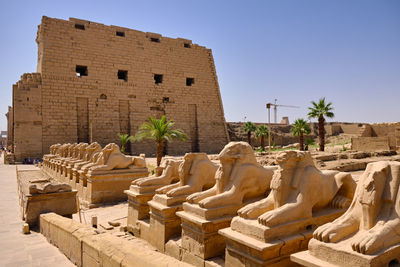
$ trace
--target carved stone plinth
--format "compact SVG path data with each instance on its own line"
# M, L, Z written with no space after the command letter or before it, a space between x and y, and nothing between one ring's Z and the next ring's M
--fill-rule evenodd
M144 222L145 227L148 227L148 220L150 217L149 213L150 209L148 203L153 197L155 194L155 190L161 187L160 185L152 186L145 186L131 185L129 190L124 191L128 198L128 212L127 225L128 231L132 232L135 236L140 237L142 233L147 230L140 231Z
M76 190L71 190L70 186L66 184L62 184L50 177L40 170L27 170L21 171L17 170L17 177L19 196L19 200L21 207L21 214L26 223L28 223L30 226L38 224L40 213L53 212L65 216L70 217L77 212L76 197Z
M365 255L352 250L351 245L352 236L338 243L327 243L321 242L315 239L311 239L308 246L309 250L291 255L292 262L295 262L304 266L316 267L317 266L342 266L367 267L392 266L388 264L400 263L400 245L395 245L373 254L374 255ZM356 235L365 234L360 232Z
M95 171L89 170L85 176L86 178L86 186L83 178L78 187L80 197L83 205L92 208L97 206L101 203L109 203L123 201L127 199L127 195L123 191L128 189L132 181L142 177L146 177L148 174L147 168L135 168L133 169L119 169L108 171ZM82 176L84 176L82 171Z
M182 209L182 204L186 199L187 195L178 196L174 197L169 197L164 194L156 194L151 201L147 202L150 208L150 230L151 235L145 236L144 237L141 233L141 237L149 242L159 250L163 252L165 251L165 244L170 238L181 235L181 219L175 214Z
M308 242L312 237L313 230L319 226L328 222L332 221L344 213L344 209L329 209L331 208L314 213L312 218L304 219L286 223L272 227L268 227L260 224L256 219L245 219L240 217L236 217L232 220L231 227L219 231L220 234L225 237L226 245L226 253L225 260L227 266L293 266L290 260L290 254L306 250Z
M221 218L214 220L207 220L194 216L191 214L186 212L178 213L182 221L182 247L187 255L189 254L203 260L211 258L222 254L225 248L225 243L223 237L218 234L218 230L229 226L231 218Z
M201 208L198 204L183 203L183 211L176 213L182 219L182 247L186 252L202 259L208 259L223 254L225 247L225 242L223 236L219 235L218 231L229 226L233 217L236 213L238 209L244 205L233 205L209 209Z

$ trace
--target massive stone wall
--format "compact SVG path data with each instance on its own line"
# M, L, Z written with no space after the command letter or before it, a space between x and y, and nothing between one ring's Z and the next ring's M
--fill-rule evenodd
M21 76L21 80L16 83L13 87L13 128L12 137L13 151L17 161L21 161L22 159L30 157L33 158L41 157L42 151L42 84L41 75L38 73L33 73L31 74L25 74Z
M83 141L96 141L103 145L112 142L118 142L116 133L123 132L134 135L142 123L150 116L160 117L165 114L167 118L176 121L176 127L184 130L190 137L189 141L168 143L168 154L179 154L196 150L212 153L218 153L228 141L228 137L215 66L211 50L181 38L173 39L153 33L149 33L72 18L65 20L43 17L37 33L38 53L37 74L26 75L40 78L26 90L21 90L19 84L25 84L25 76L15 85L13 99L15 156L19 158L29 155L47 153L50 144ZM142 153L155 154L155 147L151 142L133 143L130 150L135 154ZM20 118L18 114L34 111L33 117ZM33 125L35 133L28 139L27 132ZM40 114L35 111L40 102Z
M13 145L13 110L11 106L8 106L8 110L6 114L7 122L7 138L6 142L7 146L7 149L12 149Z
M363 151L371 151L369 152L376 151L385 151L390 150L389 144L388 137L354 137L356 138L351 138L351 148L352 150Z
M367 151L371 151L382 150L385 146L389 150L400 150L400 122L396 122L394 123L382 123L368 124L364 126L359 138L352 140L352 149L357 150ZM381 143L385 143L384 145Z

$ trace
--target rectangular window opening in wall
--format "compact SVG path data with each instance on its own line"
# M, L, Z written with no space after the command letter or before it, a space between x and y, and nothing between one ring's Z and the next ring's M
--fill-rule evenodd
M122 70L118 70L118 79L126 81L128 80L128 71Z
M160 38L150 38L151 42L161 43L160 42Z
M116 36L125 37L125 32L119 31L117 31L116 34Z
M186 78L186 86L192 86L194 83L194 78Z
M76 65L76 76L80 77L83 76L88 76L88 71L87 66Z
M85 30L85 26L82 24L75 24L75 28L81 30Z
M169 103L170 101L169 97L163 97L163 103Z
M159 84L163 82L163 75L161 74L154 74L154 78L155 84Z
M191 48L191 44L189 43L184 43L184 47L187 48Z

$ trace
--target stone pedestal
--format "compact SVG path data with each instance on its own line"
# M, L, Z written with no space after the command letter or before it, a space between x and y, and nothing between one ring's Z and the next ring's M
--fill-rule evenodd
M259 199L252 199L240 205L232 205L208 209L202 208L197 204L183 203L183 211L177 214L182 219L182 247L185 253L191 254L192 256L203 260L218 256L224 253L225 249L225 238L218 233L219 230L230 226L231 221L241 207Z
M396 264L400 263L400 244L388 248L371 255L365 255L352 250L351 245L352 237L351 237L337 243L327 243L321 242L315 239L311 239L308 246L308 250L291 255L291 261L306 266L315 267L319 266L323 267L328 266L339 266L366 267L391 266L390 264L397 266ZM364 233L360 232L356 235L363 234Z
M71 217L75 213L77 212L76 197L77 190L71 190L70 186L66 184L61 184L41 171L39 170L26 170L22 171L17 171L17 180L19 195L19 202L21 206L21 211L22 219L31 226L36 225L39 221L39 217L41 213L53 212L63 216ZM32 191L31 186L34 186L39 189Z
M128 212L127 225L128 231L133 233L135 236L140 237L142 232L146 230L141 231L141 226L145 225L148 229L150 215L149 213L150 209L148 203L152 199L155 194L155 190L161 187L162 185L149 186L145 186L131 185L129 190L124 191L128 198Z
M178 236L181 234L181 219L175 214L182 209L182 204L186 199L188 195L185 195L173 197L169 197L164 194L156 194L151 201L147 202L150 208L150 230L151 235L145 236L141 233L141 237L149 242L159 250L163 252L165 251L165 244L170 238Z
M312 218L304 219L286 223L272 227L265 226L258 223L257 219L245 219L240 217L236 217L232 220L231 227L219 231L219 233L225 237L226 243L226 253L225 260L227 266L297 266L290 261L290 254L298 252L307 249L308 242L312 237L313 232L318 226L332 221L344 213L343 209L324 209L324 210L314 213Z
M204 209L195 204L184 203L183 205L184 211L180 212L177 215L182 219L182 247L185 251L184 252L203 260L208 259L223 254L225 247L224 237L218 234L218 230L229 227L233 215L228 215L224 216L224 212L226 207L213 209ZM221 217L216 218L219 213Z
M96 171L89 170L85 176L83 171L79 171L82 179L78 187L79 195L82 199L81 203L85 206L91 208L97 207L99 204L117 202L127 200L127 195L123 192L130 187L131 182L139 178L145 177L149 174L147 168L135 168L131 169L120 169L104 171ZM85 187L85 177L87 179Z

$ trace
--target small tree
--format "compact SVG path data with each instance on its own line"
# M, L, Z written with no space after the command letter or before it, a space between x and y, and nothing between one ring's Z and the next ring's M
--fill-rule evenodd
M306 138L305 143L305 151L308 151L310 146L315 144L315 142L313 138Z
M258 126L255 132L255 136L258 138L259 137L261 138L260 143L261 141L261 149L263 152L265 145L265 138L268 137L269 134L268 129L269 128L264 125L259 125L261 126Z
M130 136L127 134L118 133L117 135L120 140L121 144L121 150L120 148L121 153L125 154L125 146L128 142L133 140L135 138L132 136Z
M243 129L246 133L247 132L248 143L251 145L251 133L255 131L256 131L257 128L255 124L249 121L244 124Z
M301 119L298 119L294 122L292 130L292 134L295 136L299 136L299 142L300 150L303 151L304 151L304 134L310 134L311 131L310 126L305 120L300 118Z
M140 141L144 139L149 139L155 141L156 145L157 167L161 165L160 164L163 154L164 145L165 141L169 142L175 139L178 140L185 140L189 137L180 129L172 129L174 122L170 120L171 121L167 121L164 114L161 119L157 119L150 117L148 118L148 122L143 123L140 127L138 132L135 136L134 139Z
M320 151L324 151L325 139L325 130L324 126L325 122L325 116L329 118L333 118L335 114L331 111L334 109L331 102L327 103L325 103L325 98L321 98L317 103L313 101L311 102L313 107L309 107L308 119L309 118L318 118L318 129L319 141Z

